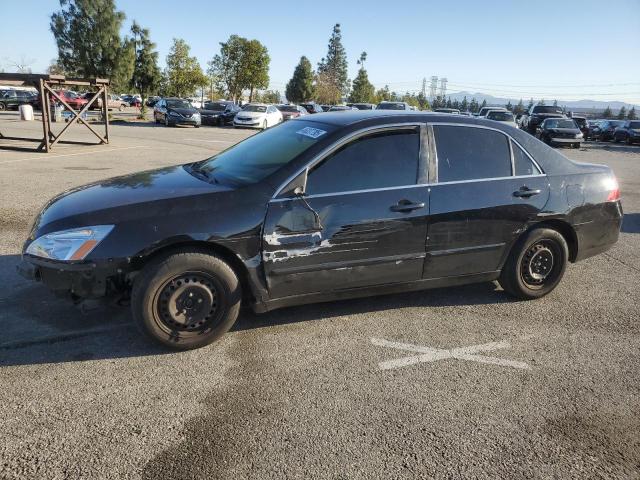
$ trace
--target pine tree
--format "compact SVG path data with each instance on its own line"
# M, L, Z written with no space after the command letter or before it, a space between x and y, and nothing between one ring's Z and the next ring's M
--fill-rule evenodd
M145 99L158 88L161 75L158 65L158 54L155 50L156 46L149 38L149 30L141 28L134 20L131 30L133 37L135 52L135 61L131 84L134 89L141 97L141 114L144 115L146 106Z
M172 47L166 58L167 67L165 73L167 83L165 93L169 96L183 97L193 93L196 87L206 85L208 81L201 68L196 57L189 56L190 48L188 44L183 40L174 38Z
M632 120L636 120L637 118L636 109L635 111L635 106L631 106L633 107L629 110L627 117L627 119Z
M524 113L525 109L524 104L522 99L521 98L516 106L515 105L514 112L515 114L519 114Z
M452 106L452 102L450 96L446 101L445 105L447 109L448 108L453 108Z
M375 88L369 81L367 72L364 67L364 63L367 57L366 51L362 53L358 62L361 66L356 77L353 82L352 87L353 87L349 98L350 102L357 103L372 103L375 98Z
M608 105L605 110L604 110L602 114L602 118L606 119L611 118L613 116L611 108Z
M267 88L269 84L269 71L270 57L267 48L262 43L254 39L252 40L247 40L245 45L243 58L244 62L244 68L245 88L249 88L249 101L253 101L253 96L254 90Z
M479 105L477 101L474 96L471 101L469 105L469 111L471 111L473 113L477 113L479 110Z
M341 40L341 29L340 24L335 24L328 46L328 52L326 57L322 58L318 65L318 74L327 79L335 86L342 96L347 95L350 87L350 82L348 78L348 66L346 52Z
M293 76L286 86L286 90L285 93L287 100L293 103L299 103L311 100L314 95L314 88L313 84L314 76L311 64L306 56L302 56L294 71Z
M388 101L391 100L391 93L388 85L385 85L385 87L380 89L376 91L376 102Z
M127 72L131 72L134 58L131 54L131 44L120 37L120 30L125 17L124 13L116 10L115 0L60 0L61 10L52 14L50 26L58 48L58 65L66 74L79 77L100 78L111 79L114 75L127 76Z
M466 96L464 96L462 101L460 105L460 110L465 112L469 110L469 104Z
M512 104L509 99L507 105L506 103L505 108L509 111L513 111L513 107L514 108Z
M533 98L531 98L527 106L526 111L530 111L533 106L534 106L534 102Z
M487 106L487 103L485 98L480 106L479 110Z
M545 101L544 99L540 99L537 103L537 105L542 106L546 105Z
M627 114L626 107L624 106L622 106L619 111L618 116L617 114L617 119L621 119L622 120L626 118Z
M558 106L558 104L557 100L554 100L553 102L553 106L556 107Z

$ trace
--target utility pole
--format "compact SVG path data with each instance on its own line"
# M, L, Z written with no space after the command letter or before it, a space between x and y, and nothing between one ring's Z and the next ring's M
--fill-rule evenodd
M446 95L447 78L441 78L440 81L440 87L439 96L443 98L444 99Z
M429 98L432 103L435 98L437 89L438 77L436 76L432 76L431 79L430 83Z

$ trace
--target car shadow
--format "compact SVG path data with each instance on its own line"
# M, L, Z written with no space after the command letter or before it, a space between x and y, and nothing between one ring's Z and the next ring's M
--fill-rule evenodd
M0 366L10 366L97 360L172 354L173 352L150 342L136 329L128 308L114 305L98 305L92 310L84 312L67 300L56 297L43 285L23 279L14 271L19 259L18 255L0 256L0 281L11 286L0 298ZM248 308L243 308L233 331L269 328L275 326L404 308L473 305L514 302L492 282L465 286L404 293L291 307L257 315Z
M622 233L640 233L640 213L631 213L623 215L623 221L621 229Z
M629 145L621 143L607 142L600 142L592 141L583 145L589 145L589 149L599 150L603 150L608 152L625 153L636 153L640 152L640 144L635 144Z

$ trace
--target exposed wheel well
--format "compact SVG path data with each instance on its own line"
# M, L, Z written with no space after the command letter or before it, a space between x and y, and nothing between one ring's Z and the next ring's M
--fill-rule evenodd
M198 251L212 253L217 255L227 262L238 276L241 284L244 300L253 299L252 290L249 281L249 274L246 267L240 258L232 251L228 248L224 246L210 242L200 241L185 241L171 244L160 248L143 257L136 258L132 263L133 269L137 271L141 269L150 261L160 256L169 255L175 252L185 251L190 249Z
M577 256L578 250L578 240L574 229L570 224L562 220L554 219L550 220L546 220L542 222L534 224L529 230L529 231L535 228L549 228L558 231L564 238L567 243L569 252L569 261L574 263Z

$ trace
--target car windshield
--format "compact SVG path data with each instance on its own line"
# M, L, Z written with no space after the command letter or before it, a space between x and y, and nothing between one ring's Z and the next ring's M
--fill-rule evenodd
M638 121L634 122L630 122L629 127L629 128L634 129L640 129L640 122L636 122Z
M369 110L373 109L373 105L369 104L354 104L353 106L360 110Z
M185 100L167 100L166 103L168 108L192 108L192 106L189 101Z
M615 120L610 122L612 126L616 127L625 125L624 124L624 121L620 120Z
M377 107L377 109L380 109L385 110L383 109L392 110L405 110L405 105L402 103L396 103L391 102L387 103L380 103Z
M556 120L546 120L545 124L547 128L568 128L575 129L576 125L573 120L569 119L558 119Z
M282 112L298 112L298 110L296 106L288 105L277 105L277 109Z
M553 106L535 106L534 109L534 113L562 113L562 112L561 108Z
M510 112L492 111L488 113L487 118L492 120L501 121L514 121L514 117L513 116Z
M222 111L226 110L227 106L227 104L221 103L205 103L204 108L207 110L218 111Z
M244 111L249 112L259 112L263 113L266 112L267 108L266 106L258 105L246 105L243 109Z
M286 122L257 134L226 150L206 160L184 167L193 171L196 176L200 174L206 176L209 181L237 186L242 186L259 182L292 160L332 132L336 127L320 123L303 121Z

